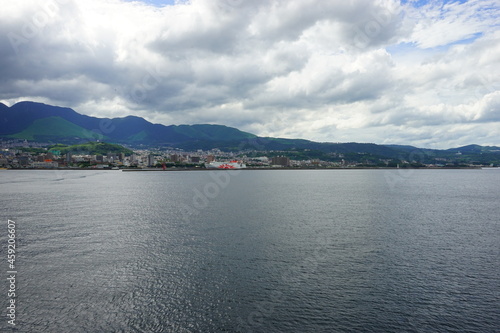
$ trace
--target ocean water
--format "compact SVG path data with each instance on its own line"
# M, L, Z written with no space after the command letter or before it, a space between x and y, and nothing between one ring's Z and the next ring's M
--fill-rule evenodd
M7 219L16 221L16 327L7 323L8 281L3 284L1 332L392 332L500 332L500 172L496 170L273 170L138 172L104 171L9 171L0 171L0 205L2 262L1 271L7 278Z

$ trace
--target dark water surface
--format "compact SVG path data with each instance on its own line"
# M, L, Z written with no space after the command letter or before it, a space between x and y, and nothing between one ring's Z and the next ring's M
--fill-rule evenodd
M17 222L17 289L16 328L21 332L500 332L500 170L344 170L152 172L90 171L10 171L0 171L0 218L3 222L1 273L6 276L7 218ZM4 278L1 332L13 331L6 318L8 284Z

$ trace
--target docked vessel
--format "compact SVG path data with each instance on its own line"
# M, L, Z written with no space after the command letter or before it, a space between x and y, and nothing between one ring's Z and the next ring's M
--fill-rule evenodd
M228 162L213 162L205 164L206 168L217 169L239 169L246 168L245 164L239 161L235 160Z

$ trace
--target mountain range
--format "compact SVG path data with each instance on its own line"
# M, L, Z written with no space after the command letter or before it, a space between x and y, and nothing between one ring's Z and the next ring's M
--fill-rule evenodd
M42 142L60 142L77 143L96 139L131 145L174 145L186 142L204 140L212 141L217 140L242 140L257 137L254 135L240 131L234 128L218 125L174 125L166 126L158 124L153 124L140 117L130 116L122 118L97 118L80 114L72 109L32 102L20 102L9 108L0 102L0 137L18 138Z
M420 149L413 146L393 145L379 145L371 143L323 143L306 140L262 137L227 126L203 124L191 125L169 125L153 124L140 117L130 116L119 118L100 118L83 115L69 108L48 105L40 103L25 101L9 107L0 102L0 138L9 139L23 139L41 142L73 144L99 140L136 147L174 147L188 150L217 148L227 150L287 151L290 157L330 159L343 155L356 155L367 160L377 158L405 160L414 158L422 162L427 162L442 159L465 162L492 163L500 163L500 147L489 147L472 145L444 150L428 149Z

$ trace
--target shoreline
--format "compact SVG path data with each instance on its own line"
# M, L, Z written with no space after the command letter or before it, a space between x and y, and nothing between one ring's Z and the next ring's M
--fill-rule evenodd
M188 171L229 171L236 170L240 171L253 170L465 170L482 170L486 167L433 167L411 168L376 167L355 167L333 168L296 168L285 167L281 168L252 168L230 169L204 168L168 168L164 170L161 168L147 168L139 169L131 168L115 169L105 168L62 168L12 168L0 169L0 171L16 170L29 171L27 170L48 171L58 171L62 170L79 171L112 171L135 172L165 172Z

